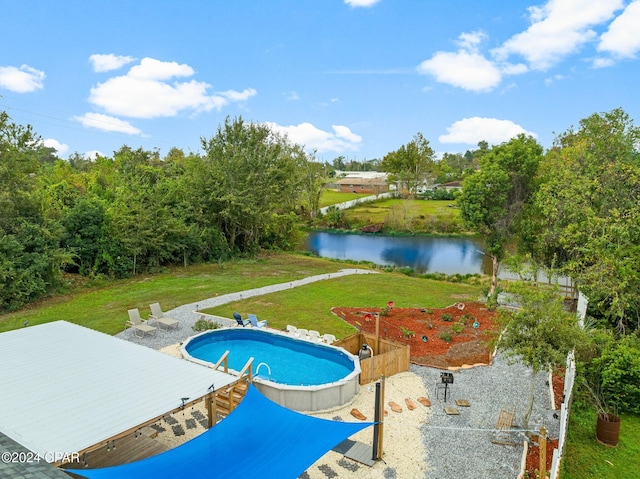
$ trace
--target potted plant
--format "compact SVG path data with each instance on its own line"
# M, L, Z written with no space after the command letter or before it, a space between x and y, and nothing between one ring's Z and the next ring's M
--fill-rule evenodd
M597 414L596 427L596 440L600 443L606 446L613 447L617 446L619 441L620 425L620 419L615 406L611 407L608 404L602 392L602 389L599 383L595 382L591 384L586 380L583 379L583 384L589 393L593 404L596 409Z

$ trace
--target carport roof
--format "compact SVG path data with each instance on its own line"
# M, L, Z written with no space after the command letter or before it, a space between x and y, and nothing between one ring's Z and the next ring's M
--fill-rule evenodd
M0 431L33 452L43 454L79 452L160 416L181 406L183 397L192 401L209 393L212 384L216 390L237 381L236 377L176 358L151 349L64 321L56 321L0 334L0 368L2 387L0 398Z

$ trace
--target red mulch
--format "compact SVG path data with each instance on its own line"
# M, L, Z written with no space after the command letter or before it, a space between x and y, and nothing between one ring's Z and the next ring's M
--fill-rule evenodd
M536 478L536 471L539 470L540 460L540 450L539 446L532 446L530 445L527 452L525 471L525 478ZM546 450L546 468L548 472L551 467L553 455L553 450L558 447L558 439L547 439ZM532 436L531 440L536 443L538 443L538 436Z
M564 385L564 368L560 368L552 374L552 381L554 397L555 407L556 410L559 410L563 401Z
M402 308L394 307L389 309L386 315L380 317L379 333L381 337L409 344L411 359L414 363L432 367L443 368L481 363L487 364L491 363L491 352L488 347L487 343L495 332L496 323L495 318L496 312L488 310L483 303L466 302L439 309ZM375 313L380 313L382 308L344 308L336 307L331 310L351 325L362 328L363 332L375 334ZM462 320L466 323L460 333L453 332L451 328ZM451 342L445 341L440 335L447 332L451 333ZM402 327L414 333L412 337L406 339ZM451 321L446 321L441 318L445 314L451 315ZM477 328L472 327L475 321L479 323ZM423 342L423 336L428 340Z

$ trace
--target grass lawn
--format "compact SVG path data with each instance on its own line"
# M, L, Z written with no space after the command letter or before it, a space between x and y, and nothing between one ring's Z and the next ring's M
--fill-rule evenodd
M620 440L619 444L616 448L607 447L596 442L595 436L596 420L596 414L594 410L580 407L573 407L571 412L566 446L561 468L561 479L587 479L591 478L606 479L634 479L640 477L640 417L632 415L621 415Z
M440 228L445 232L462 231L462 221L459 209L448 206L456 202L444 200L420 200L386 199L355 206L345 211L346 218L349 223L357 227L370 223L385 223L390 225L392 229L402 229L402 225L409 229L424 230L428 232L433 229L433 224L448 225L448 228Z
M385 306L388 301L394 300L396 307L419 307L432 308L448 306L465 298L476 301L481 293L481 287L464 284L443 282L409 277L396 273L383 273L379 274L348 276L314 283L293 289L231 303L206 310L207 313L231 318L233 311L239 311L246 318L247 313L254 313L261 319L267 319L270 327L284 330L287 324L302 328L317 330L322 334L329 333L342 337L356 331L353 327L331 313L331 308L335 306L372 308Z
M339 192L337 190L325 189L322 193L320 200L319 206L321 208L349 201L359 198L370 196L374 196L370 193L361 193Z
M92 285L77 288L69 294L56 296L13 313L0 315L0 332L20 328L26 320L33 325L62 319L110 334L116 334L124 329L128 309L139 308L143 319L148 316L150 303L159 302L165 311L175 307L222 294L293 280L324 273L334 272L349 266L323 259L291 254L268 254L254 260L243 260L226 263L221 267L217 265L198 265L185 268L176 268L166 273L142 276L110 283L104 286Z

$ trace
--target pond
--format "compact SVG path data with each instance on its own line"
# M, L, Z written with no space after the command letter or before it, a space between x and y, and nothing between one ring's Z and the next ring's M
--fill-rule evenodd
M491 274L491 261L481 252L484 246L483 240L476 238L408 236L410 237L395 237L374 235L346 234L319 232L311 232L305 241L304 249L322 257L345 260L367 261L380 265L388 265L402 267L411 267L418 274L430 273L461 274Z

